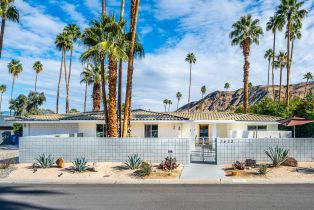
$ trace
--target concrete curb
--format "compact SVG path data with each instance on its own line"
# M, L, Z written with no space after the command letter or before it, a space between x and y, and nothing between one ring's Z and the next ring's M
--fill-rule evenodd
M0 179L0 184L119 184L123 185L132 184L140 184L165 185L169 184L174 185L182 185L182 184L186 185L191 184L195 185L206 184L314 184L314 179L294 180L257 180L237 179L223 178L221 179L195 179L187 180L189 179L184 180L180 179L174 180L149 179L123 180L114 179L110 180L100 180L102 179L94 180L84 180L80 179L72 180L24 180L21 179L17 180Z

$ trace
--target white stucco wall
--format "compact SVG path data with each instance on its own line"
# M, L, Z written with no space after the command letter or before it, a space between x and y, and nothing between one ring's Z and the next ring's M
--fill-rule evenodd
M96 137L96 123L79 123L78 126L78 131L79 133L83 133L83 137Z
M173 137L179 138L177 137L181 138L182 136L182 123L167 123L161 122L157 123L151 122L147 123L141 122L133 122L135 123L131 123L131 136L134 137L144 137L145 135L145 130L144 132L145 126L146 125L153 125L158 124L158 136L162 138L175 138Z
M78 133L78 127L79 127L77 123L32 123L28 124L24 124L23 127L23 136L33 136L48 135L63 134L67 134Z

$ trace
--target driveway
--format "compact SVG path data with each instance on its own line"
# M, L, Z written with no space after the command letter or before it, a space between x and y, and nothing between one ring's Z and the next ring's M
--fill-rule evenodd
M0 145L0 160L15 158L17 158L19 155L19 151L17 146L13 145Z
M30 185L0 185L0 204L1 210L30 210L39 209L43 210L58 209L65 209L69 210L73 209L114 210L147 210L156 209L165 210L216 209L231 209L252 210L261 209L292 210L313 209L314 203L313 195L314 185L210 185L76 185Z

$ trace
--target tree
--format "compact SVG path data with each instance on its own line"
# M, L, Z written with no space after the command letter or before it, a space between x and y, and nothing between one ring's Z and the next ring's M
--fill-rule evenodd
M170 107L172 104L172 100L169 99L168 102L168 112L170 112Z
M185 61L187 61L189 63L190 67L189 85L188 101L188 111L189 113L190 105L190 98L191 88L192 72L192 64L195 64L196 62L196 55L195 57L194 53L190 53L186 55Z
M90 64L90 68L91 68L93 74L92 78L93 88L93 97L92 95L93 101L93 110L94 112L98 112L100 111L101 97L102 99L101 92L101 69L100 65L96 63L97 64L93 64L95 65Z
M35 93L37 90L37 84L38 74L42 72L43 70L43 65L40 61L36 61L33 66L34 71L36 72L35 85Z
M230 90L230 84L227 82L226 84L225 82L224 89L226 89L227 92L229 88Z
M244 59L244 104L243 102L244 108L244 113L247 113L248 109L248 92L249 74L249 70L250 64L248 59L250 54L250 48L253 43L257 44L258 46L260 37L263 35L263 31L261 27L259 25L259 20L257 19L253 20L251 15L246 15L248 16L242 16L239 21L238 21L232 25L233 30L230 34L230 38L232 39L231 43L233 46L236 45L240 45L243 51Z
M85 83L85 89L84 106L84 112L86 112L86 106L88 91L88 87L93 81L93 73L90 67L90 64L86 64L88 65L84 68L84 70L80 75L81 79L82 78L80 82L81 84L84 83Z
M204 96L207 90L206 91L206 86L204 84L201 88L202 98L202 100Z
M305 87L304 98L305 98L307 94L307 90L308 82L311 80L313 80L313 76L311 72L307 72L304 76L303 79L306 79L306 83ZM1 91L1 87L0 89Z
M81 32L79 27L75 24L69 24L64 28L64 32L68 37L69 41L70 57L69 70L66 83L67 83L66 94L66 113L70 112L69 111L69 100L70 82L72 70L72 61L74 45L78 38L79 39L81 36Z
M15 80L19 74L23 71L23 67L19 60L15 59L12 59L10 63L9 62L7 66L9 71L9 72L12 76L13 78L11 92L11 101L13 97L14 87ZM11 117L12 112L11 108L10 111L10 115Z
M55 44L58 50L61 51L61 61L59 75L58 85L57 89L56 108L56 112L58 115L59 111L59 105L60 87L62 76L63 67L64 69L65 81L66 85L66 89L68 88L67 85L67 80L66 61L66 51L70 49L71 47L71 41L65 32L62 33L58 34L55 41ZM66 103L66 111L67 109L68 103L67 105Z
M267 84L267 90L269 93L269 89L270 75L270 67L272 59L273 59L274 53L272 49L268 49L265 53L264 57L268 62L268 69ZM274 79L274 75L272 75L272 80L274 80L273 77ZM273 89L274 91L274 84L272 84Z
M177 92L176 94L177 102L177 111L179 108L179 104L180 100L182 97L182 93L181 92Z
M275 97L274 79L274 68L275 68L274 64L275 60L276 46L276 32L278 31L282 31L284 24L284 19L281 17L275 14L272 18L271 16L270 18L266 25L266 30L269 31L271 30L273 34L273 42L272 57L272 88L273 96Z
M165 113L167 110L167 105L169 104L169 100L168 99L164 99L163 102L163 103L165 106Z
M139 6L140 0L131 0L131 21L130 26L131 40L130 47L128 55L128 61L127 82L126 88L125 107L124 115L123 130L123 137L129 136L131 131L130 128L131 108L132 89L133 75L134 54L135 48L136 36L136 32L138 16Z
M291 64L290 60L291 58L291 52L290 48L291 40L291 34L293 25L291 24L296 23L298 23L301 27L302 25L302 21L305 17L307 15L307 11L300 8L302 7L304 3L303 1L299 2L296 0L281 0L281 4L280 4L276 13L279 17L281 20L285 20L287 33L288 34L287 39L287 74L286 103L286 107L289 108L289 104L290 98L289 93L290 87L289 89L290 82L290 78Z
M2 55L2 52L4 36L6 21L7 20L14 22L19 22L19 12L15 6L14 5L14 1L16 0L1 0L0 5L0 10L2 18L1 26L0 39L0 59Z
M279 101L281 100L282 84L282 70L285 66L286 68L287 61L286 63L287 59L287 54L281 51L280 51L278 55L277 57L276 55L277 60L275 62L275 67L280 69L280 76L279 93Z
M0 86L0 94L1 92L0 100L0 116L2 112L1 111L2 111L1 107L2 109L2 99L3 95L6 91L6 85L2 84Z
M102 0L102 16L105 17L106 15L106 0Z

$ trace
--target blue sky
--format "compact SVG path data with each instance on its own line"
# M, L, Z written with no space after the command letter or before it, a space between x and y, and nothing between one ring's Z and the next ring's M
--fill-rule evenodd
M242 87L242 74L243 58L241 50L237 47L231 47L229 36L231 25L243 15L252 14L255 18L259 18L264 29L268 19L274 12L280 0L193 0L141 0L138 31L141 41L144 45L146 53L145 59L136 61L134 76L133 108L141 108L162 111L163 107L162 101L166 98L172 99L174 110L176 103L175 95L178 90L183 93L182 104L187 102L189 67L184 60L187 52L194 52L197 57L197 64L193 67L192 84L192 100L198 100L201 96L200 87L206 84L208 92L223 88L224 82L229 82L232 90ZM22 22L18 24L9 22L6 27L3 57L0 62L0 83L7 84L7 92L4 96L3 105L4 110L8 110L8 103L11 90L12 77L8 72L6 65L13 58L20 59L24 68L23 72L16 81L14 97L21 93L26 94L34 88L35 73L32 69L33 62L40 59L44 65L44 71L39 75L38 90L45 92L47 99L44 107L55 110L55 103L58 75L61 55L54 46L54 40L57 34L61 32L65 24L76 23L83 29L88 26L90 20L98 18L100 13L100 0L49 0L45 1L31 0L16 0L16 5L20 12ZM312 37L314 33L314 21L313 0L305 1L304 8L309 9L309 14L304 23L302 31L302 39L297 41L295 45L295 56L292 68L292 83L302 82L303 74L314 70L314 41ZM267 62L263 57L265 51L272 46L272 34L266 31L259 46L252 46L250 60L251 64L250 81L256 85L266 85L267 73ZM71 108L83 109L84 85L80 85L79 75L83 68L78 58L84 50L84 46L78 44L75 48L73 74L71 82L70 103ZM120 6L120 0L107 0L109 14L119 14ZM285 42L283 34L278 34L278 49L285 51ZM64 112L65 98L64 81L62 81L61 108ZM90 86L88 105L88 110L92 109ZM129 1L127 1L125 18L129 18ZM276 71L276 81L278 81L278 71Z

